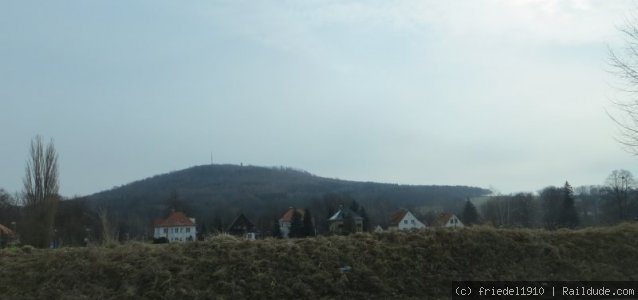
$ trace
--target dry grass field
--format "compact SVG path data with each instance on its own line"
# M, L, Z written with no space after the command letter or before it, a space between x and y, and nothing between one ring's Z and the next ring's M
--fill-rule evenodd
M5 299L425 299L449 297L449 282L453 280L638 280L638 224L625 224L614 227L559 231L500 229L478 227L460 230L433 230L413 232L395 232L285 240L269 239L246 241L228 236L218 236L204 242L156 245L134 242L103 247L36 249L27 246L0 250L0 298ZM347 265L351 270L342 271Z

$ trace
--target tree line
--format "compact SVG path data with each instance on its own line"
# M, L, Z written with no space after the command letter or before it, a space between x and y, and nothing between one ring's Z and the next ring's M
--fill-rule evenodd
M632 174L626 170L613 170L603 185L585 186L574 188L567 182L561 187L549 186L534 194L530 193L519 193L508 195L496 195L488 197L478 205L478 210L474 204L468 201L460 217L465 223L474 224L480 223L493 225L497 227L514 227L554 229L561 228L574 228L592 226L605 226L638 220L638 189Z

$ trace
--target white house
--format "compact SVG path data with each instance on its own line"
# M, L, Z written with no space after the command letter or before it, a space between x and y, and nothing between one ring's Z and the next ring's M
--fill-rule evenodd
M421 229L427 226L420 221L409 211L405 209L401 209L394 213L390 218L388 225L388 230L402 230L417 229Z
M285 211L279 219L279 224L281 235L282 237L287 238L288 238L293 217L293 216L296 211L299 215L302 222L305 214L305 210L301 208L296 208L290 207Z
M194 218L188 218L184 213L172 211L168 218L156 220L154 223L154 239L165 238L170 242L194 241L196 238L196 224Z
M449 213L442 213L434 220L433 225L437 227L456 228L462 228L465 226L464 225L461 221L456 215Z

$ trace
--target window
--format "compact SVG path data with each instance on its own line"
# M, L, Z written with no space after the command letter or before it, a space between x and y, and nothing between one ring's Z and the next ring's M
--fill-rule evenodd
M415 224L415 220L411 220L411 223L414 224Z
M185 232L188 233L190 233L190 228L186 228Z
M178 230L178 228L174 228L174 232L177 233L178 233L179 228Z
M163 230L166 235L168 232L168 228L164 228L164 230Z
M404 220L404 224L408 224L408 220Z

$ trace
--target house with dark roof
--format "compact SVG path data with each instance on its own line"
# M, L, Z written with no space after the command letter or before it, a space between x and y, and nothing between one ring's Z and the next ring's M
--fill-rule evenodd
M242 213L234 220L228 228L227 231L229 234L243 237L250 240L254 240L256 235L256 228L254 224Z
M456 215L449 213L442 213L432 222L432 226L436 227L451 228L462 228L465 226L464 225L461 221Z
M363 232L363 218L349 208L345 208L341 207L335 214L328 219L329 231L332 233L340 234L356 232Z
M396 212L392 214L388 222L388 230L402 230L417 229L421 229L427 226L417 219L411 212L406 209L401 209Z
M154 238L157 239L166 238L167 241L172 242L194 241L196 237L196 226L195 219L187 217L183 212L177 212L173 210L169 216L165 219L159 219L154 221Z
M287 239L289 235L293 217L296 211L299 215L302 221L303 219L306 211L302 208L297 208L289 207L282 215L279 219L278 221L280 229L281 235L283 237Z

